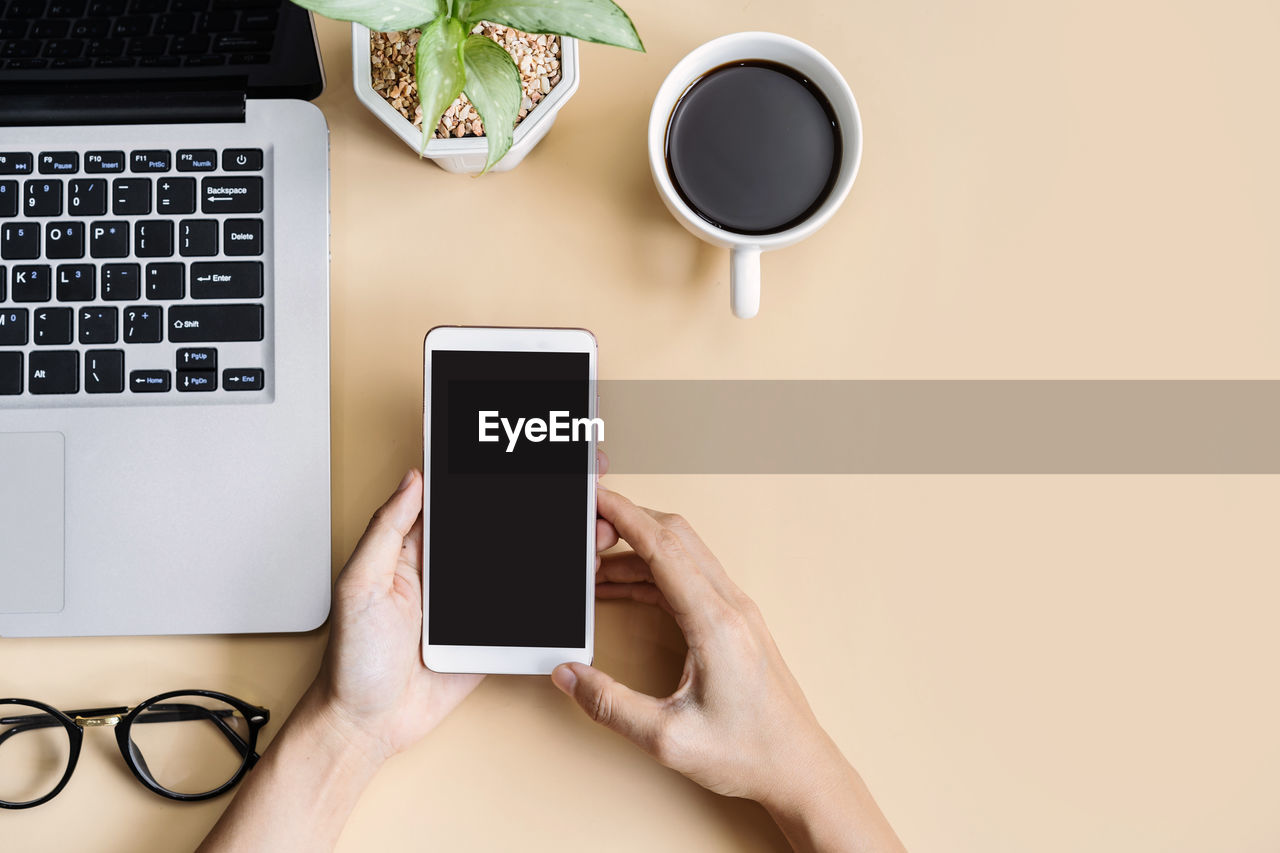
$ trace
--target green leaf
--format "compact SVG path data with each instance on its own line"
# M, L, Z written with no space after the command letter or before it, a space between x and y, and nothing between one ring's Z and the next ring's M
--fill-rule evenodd
M415 66L418 95L422 110L423 151L445 111L461 92L466 78L462 57L465 30L457 19L440 16L422 29L417 48Z
M294 0L299 6L332 19L357 22L375 31L395 31L423 26L445 14L445 0L343 0Z
M563 35L588 41L645 51L640 39L628 15L611 0L474 0L462 10L469 28L482 20L513 27L529 33Z
M465 93L482 119L488 144L488 160L482 174L486 172L502 158L510 148L513 140L514 126L522 101L522 90L519 71L511 57L502 47L486 36L470 35L464 43L462 53L465 70Z

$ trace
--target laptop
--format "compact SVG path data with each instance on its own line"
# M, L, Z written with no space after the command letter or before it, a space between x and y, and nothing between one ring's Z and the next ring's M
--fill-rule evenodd
M329 613L330 534L328 286L328 131L320 111L308 102L324 87L317 44L309 13L280 0L0 0L0 637L304 631L320 625Z

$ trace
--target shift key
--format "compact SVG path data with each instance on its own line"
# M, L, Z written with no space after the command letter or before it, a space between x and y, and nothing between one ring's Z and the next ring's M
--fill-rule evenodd
M254 299L263 297L263 263L256 261L193 262L190 271L190 296L195 299Z
M234 304L230 305L176 305L170 308L168 317L169 341L176 343L252 341L261 341L264 337L263 306L254 304Z

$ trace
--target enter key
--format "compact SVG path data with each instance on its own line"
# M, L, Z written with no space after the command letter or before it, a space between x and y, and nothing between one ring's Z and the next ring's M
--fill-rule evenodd
M220 261L192 263L190 273L190 296L194 299L254 299L263 297L263 263L255 261Z

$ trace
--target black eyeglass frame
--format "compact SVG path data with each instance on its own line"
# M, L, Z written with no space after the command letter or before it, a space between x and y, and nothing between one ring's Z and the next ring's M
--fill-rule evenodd
M42 805L57 796L66 786L75 770L82 747L85 727L114 726L117 743L123 759L135 778L151 791L165 798L185 802L194 802L215 798L237 785L260 758L256 750L258 734L271 718L269 710L217 691L189 689L166 692L150 698L131 708L126 706L72 710L65 712L39 701L19 698L0 698L0 705L16 705L33 708L46 714L53 721L30 727L47 727L54 724L61 725L69 735L70 747L66 771L55 787L47 794L35 800L19 803L0 800L0 809L23 809ZM165 788L156 781L146 766L145 760L134 746L130 736L133 724L139 720L139 714L151 712L141 723L181 721L204 718L210 719L242 756L241 765L230 779L216 789L198 794L184 794ZM196 696L218 700L232 707L244 717L249 727L246 740L220 719L220 715L200 706L188 706L199 711L163 707L163 700L186 696ZM15 732L15 728L0 732L0 744Z

